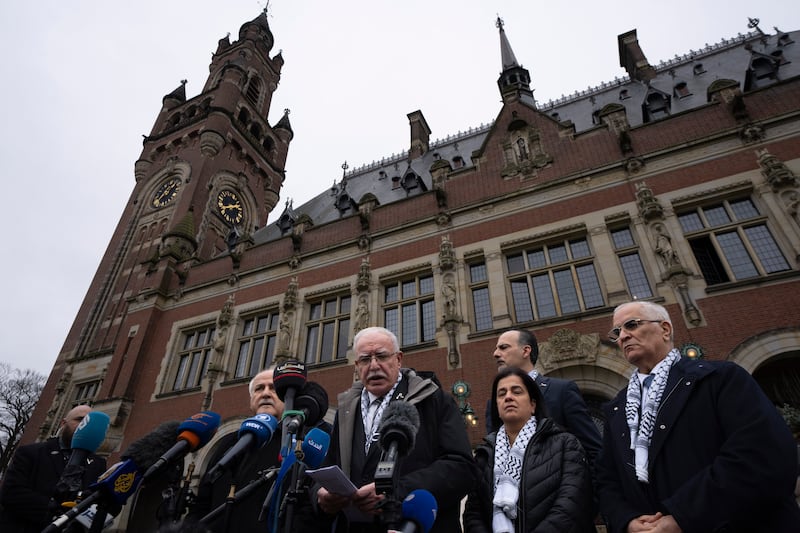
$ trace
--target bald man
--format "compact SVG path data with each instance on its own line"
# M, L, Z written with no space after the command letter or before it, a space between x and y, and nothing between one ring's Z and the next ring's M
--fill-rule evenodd
M39 533L52 521L53 515L59 512L58 504L51 501L57 484L72 453L71 443L74 432L85 416L92 410L89 405L78 405L69 411L61 421L57 435L45 441L19 447L16 451L10 465L5 474L0 492L0 530L4 533ZM107 468L105 459L91 453L86 460L86 467L81 488L86 488L100 476Z

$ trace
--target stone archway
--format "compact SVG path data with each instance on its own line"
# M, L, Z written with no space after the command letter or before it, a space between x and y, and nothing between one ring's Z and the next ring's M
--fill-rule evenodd
M779 406L786 404L796 407L800 407L800 328L784 328L765 332L744 341L731 352L729 359L735 362L750 372L773 403Z

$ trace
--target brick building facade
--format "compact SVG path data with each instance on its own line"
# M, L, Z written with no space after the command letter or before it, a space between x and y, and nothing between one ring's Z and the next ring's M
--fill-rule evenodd
M502 104L492 124L434 142L422 111L409 112L409 153L344 172L342 180L299 207L286 202L278 220L266 226L267 215L277 208L293 131L287 113L274 125L266 121L283 63L280 53L270 56L274 40L264 14L242 26L238 40L220 39L203 92L187 100L183 84L165 98L135 168L132 194L54 367L24 440L47 437L72 404L88 401L111 416L112 425L102 451L115 460L128 445L165 420L181 420L205 408L221 413L224 422L214 440L191 458L201 473L218 438L240 427L248 379L279 358L296 357L308 363L309 379L323 384L332 400L353 382L352 341L357 326L382 324L399 334L406 367L434 371L446 389L465 381L472 392L466 400L480 419L496 367L491 355L498 333L516 324L535 330L540 343L541 373L576 380L593 411L625 385L630 368L606 336L614 306L635 297L664 304L673 318L677 346L710 359L734 360L753 374L776 404L800 405L800 47L800 32L751 33L651 66L633 31L618 36L620 63L630 75L546 105L534 100L529 72L518 63L499 19ZM136 506L126 506L123 521L151 512L155 501L142 494ZM468 430L474 443L484 435L481 421Z

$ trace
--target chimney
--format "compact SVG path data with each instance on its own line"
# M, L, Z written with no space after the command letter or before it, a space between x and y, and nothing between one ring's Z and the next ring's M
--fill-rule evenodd
M618 36L618 41L620 62L620 66L624 67L632 80L647 82L653 79L656 74L654 69L648 62L639 44L636 31L635 29Z
M410 159L414 159L420 157L429 150L429 138L431 131L421 111L417 110L407 115L410 125L411 140L410 153Z

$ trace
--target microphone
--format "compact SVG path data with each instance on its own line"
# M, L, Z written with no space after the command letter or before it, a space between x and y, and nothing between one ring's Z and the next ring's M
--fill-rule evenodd
M271 440L278 426L278 420L269 414L263 413L254 416L245 420L240 427L236 444L229 449L220 460L207 474L208 478L211 483L215 482L229 466L232 461L243 453L253 451L259 449Z
M301 445L303 456L302 461L308 469L314 469L319 468L326 456L330 443L330 435L319 428L312 428L307 434Z
M267 524L273 524L277 519L276 515L280 504L280 492L286 475L292 467L296 465L301 468L317 469L322 464L330 445L330 435L319 428L312 428L307 434L300 447L300 454L294 453L284 459L277 478L270 492L263 503L259 521L263 520L264 516L268 517Z
M143 481L150 479L162 470L167 464L176 459L182 458L187 454L207 444L214 435L221 421L221 416L215 412L205 411L193 415L178 426L177 442L157 459L147 470L144 474Z
M411 492L404 500L402 504L402 520L399 529L389 529L386 533L428 533L432 527L436 518L438 507L437 503L433 495L429 491L422 489L418 489Z
M72 437L71 444L72 453L57 483L54 498L57 502L73 501L82 488L83 480L86 469L86 459L97 450L104 440L111 420L107 414L99 411L89 411L78 425Z
M323 418L328 409L329 404L327 392L319 383L308 381L304 386L295 400L295 409L302 413L299 415L291 415L285 431L290 434L297 433L304 424L307 426L314 426Z
M166 453L174 442L179 423L174 421L162 423L151 433L132 443L121 457L124 460L114 465L103 474L89 487L93 492L55 520L42 533L51 533L59 531L70 521L86 513L90 516L90 522L94 519L92 508L99 503L113 503L122 506L136 490L143 478L142 471L151 467L158 459L161 454Z
M384 451L376 469L375 476L376 490L380 493L388 493L393 483L395 466L398 459L407 455L414 446L416 436L420 423L418 411L414 406L405 401L391 401L385 409L378 429L380 446Z
M282 363L275 368L273 372L273 384L277 394L284 403L284 410L282 418L282 423L283 431L281 445L281 457L285 457L289 454L292 434L288 429L288 418L295 415L303 415L302 411L296 411L294 405L295 396L303 387L306 383L307 372L304 363L296 360L289 360Z

